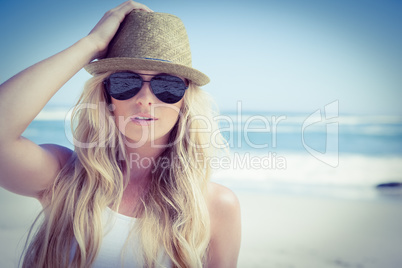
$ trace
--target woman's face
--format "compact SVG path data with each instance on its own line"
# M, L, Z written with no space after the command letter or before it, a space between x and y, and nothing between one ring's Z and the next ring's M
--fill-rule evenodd
M125 100L118 100L111 97L111 103L113 104L115 120L119 130L128 140L132 148L137 148L149 142L152 144L161 145L167 144L170 132L176 123L178 119L183 102L183 97L179 102L172 104L165 103L159 100L153 93L150 87L150 83L144 82L142 88L136 95L129 99ZM136 70L132 72L139 73L144 81L150 81L152 77L159 73L154 71Z

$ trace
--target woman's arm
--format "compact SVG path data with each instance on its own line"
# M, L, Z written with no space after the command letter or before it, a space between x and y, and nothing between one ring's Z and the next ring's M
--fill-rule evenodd
M207 268L231 268L236 267L240 249L241 237L241 220L240 205L236 196L232 191L225 187L215 183L210 183L208 193L209 198L208 203L211 221L211 237L209 246L208 261Z
M99 22L89 34L70 47L53 56L46 59L24 70L0 85L0 186L19 194L37 197L40 192L51 184L67 159L72 152L64 147L53 145L47 145L39 146L20 136L24 131L51 98L68 80L93 59L102 57L106 52L108 44L113 37L125 15L135 8L150 11L146 6L132 1L127 1L106 13Z

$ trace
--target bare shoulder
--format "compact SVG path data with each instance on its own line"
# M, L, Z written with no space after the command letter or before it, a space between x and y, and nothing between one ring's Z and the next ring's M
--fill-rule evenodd
M226 187L222 185L216 183L210 182L208 185L208 192L207 203L210 216L211 224L211 235L213 236L215 232L222 228L227 224L231 224L236 221L240 221L240 204L238 198L233 191Z
M45 144L39 145L21 136L18 140L1 146L0 155L0 186L7 190L17 194L33 197L37 197L41 195L43 191L53 184L54 180L73 154L73 151L65 147L54 144Z
M38 145L49 154L58 162L56 171L54 176L50 183L53 183L53 181L56 177L59 171L67 164L68 164L69 159L73 156L75 152L68 148L60 145L54 144L40 144L42 145ZM47 206L49 203L49 196L47 196L43 195L43 191L40 191L35 197L40 201L43 207Z
M240 204L236 195L228 188L219 184L210 182L208 186L208 207L210 215L210 222L211 234L209 246L208 261L208 267L226 267L231 268L237 266L237 261L239 253L241 240L241 221Z
M226 214L227 213L234 213L238 210L240 210L240 205L239 201L237 197L233 191L226 187L217 183L209 182L208 187L208 205L211 213L221 215L222 213Z
M60 145L54 144L41 144L40 147L50 153L55 157L56 157L60 165L60 167L63 167L69 159L74 153L75 152L66 147Z

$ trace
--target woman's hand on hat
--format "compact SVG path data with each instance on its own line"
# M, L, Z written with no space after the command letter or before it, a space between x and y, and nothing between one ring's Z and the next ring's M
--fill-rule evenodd
M99 22L96 25L87 36L93 43L96 47L98 52L93 59L95 59L104 57L107 51L107 47L117 31L121 23L124 19L126 15L135 9L140 10L147 12L154 12L149 8L143 4L135 2L130 0L125 2L114 8L106 12Z

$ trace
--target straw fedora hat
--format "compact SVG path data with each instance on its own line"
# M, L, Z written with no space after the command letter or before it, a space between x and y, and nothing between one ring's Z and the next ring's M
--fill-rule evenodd
M116 34L109 45L107 54L105 58L91 62L85 68L91 75L112 71L137 70L149 70L177 75L188 79L199 86L207 84L210 80L206 75L192 67L190 46L186 30L181 20L177 17L171 14L152 12L147 12L135 10L126 16Z

